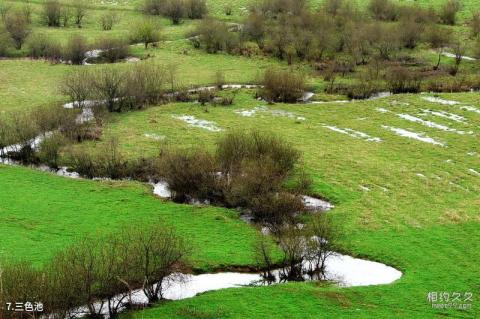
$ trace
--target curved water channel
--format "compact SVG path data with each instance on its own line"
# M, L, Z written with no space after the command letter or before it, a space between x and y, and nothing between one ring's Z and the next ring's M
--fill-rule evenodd
M164 299L177 300L193 297L201 293L222 289L249 286L257 286L281 283L281 269L273 270L275 280L266 282L262 273L221 272L196 275L188 274L176 274L172 276L167 285L163 294ZM321 279L332 281L343 287L389 284L397 280L402 276L401 272L394 268L380 263L357 258L332 252L325 262L325 270ZM307 209L314 212L325 212L335 207L330 203L321 199L308 196L303 196L303 200ZM117 302L122 302L121 308L125 308L127 303L146 304L148 300L142 290L140 289L131 292L128 296L126 294L118 295ZM81 178L77 172L71 172L65 167L56 170L44 165L32 165L29 167L69 178ZM88 121L93 119L93 113L90 106L100 101L84 101L82 109L82 113L78 116L77 121ZM1 156L18 150L21 145L13 145L0 149L0 163L11 165L20 165L22 164ZM154 194L162 198L170 198L171 194L165 182L152 183ZM31 140L31 148L36 149L45 138L52 133L47 132ZM223 88L256 88L256 85L230 84ZM99 302L96 307L104 314L108 314L108 308L105 302ZM88 311L84 306L72 311L78 314L83 314ZM64 108L75 108L80 104L75 102L65 104ZM306 91L303 98L307 104L313 95ZM202 87L190 90L212 89L215 87ZM241 216L244 221L252 221L248 216ZM303 264L304 268L308 268L308 264ZM305 281L313 278L304 277ZM183 280L178 280L179 276Z

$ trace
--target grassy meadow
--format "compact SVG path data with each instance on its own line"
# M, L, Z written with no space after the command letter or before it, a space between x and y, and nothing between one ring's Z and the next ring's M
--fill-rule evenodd
M323 197L336 205L329 213L341 232L337 251L393 266L404 273L401 279L389 285L348 288L317 282L290 283L263 287L243 287L210 292L182 301L166 301L140 311L125 313L122 318L474 318L480 317L479 296L480 288L478 243L480 235L480 93L402 94L382 98L344 103L345 97L324 94L326 82L308 63L300 62L293 67L307 74L307 88L314 92L313 103L272 104L256 99L254 90L245 89L220 91L219 95L235 94L234 104L227 106L220 106L175 102L130 112L111 114L103 127L101 140L78 143L71 147L95 153L102 151L112 138L118 139L120 153L131 159L158 154L162 148L201 149L213 151L218 138L226 132L234 130L260 130L274 133L302 152L301 165L312 177L313 187L311 195ZM104 236L136 221L147 224L159 221L173 228L192 245L193 251L191 258L195 269L202 272L251 266L255 263L251 248L259 231L240 220L238 211L211 206L178 204L155 197L149 185L131 181L97 181L67 179L25 167L0 165L0 260L27 261L40 268L56 253L84 236ZM184 87L214 84L216 71L224 72L226 83L254 83L268 67L288 68L287 62L263 55L248 57L225 54L208 54L203 50L194 49L187 38L199 21L187 20L175 27L167 18L153 17L161 28L162 40L158 46L144 49L142 45L131 45L131 55L163 65L175 64L178 83ZM42 105L67 102L67 97L58 92L63 76L78 68L100 68L104 66L73 66L26 58L20 50L17 57L0 59L0 114L31 110ZM141 0L100 1L91 0L83 28L46 28L40 19L41 0L32 0L33 16L33 36L44 32L64 43L74 34L83 34L92 44L104 35L127 36L132 26L145 17L138 11ZM251 0L207 0L210 15L229 22L241 22L246 15ZM473 292L472 309L434 309L427 299L428 292ZM466 43L470 39L466 21L480 6L477 0L465 0L454 30ZM108 10L114 10L121 18L111 31L101 31L97 19ZM412 54L427 65L436 63L437 55L425 46L419 46ZM220 130L215 132L188 124L178 117L186 115L205 121ZM479 75L480 62L464 60L460 69ZM443 1L417 0L421 6L441 6ZM131 64L123 62L105 66L109 68L126 68ZM353 83L353 75L346 74L338 83ZM442 57L442 65L453 64L454 58ZM310 1L312 7L320 7L322 0ZM225 7L232 7L232 15L225 15ZM473 46L468 46L466 54L474 55ZM24 1L3 1L15 5ZM67 166L69 158L61 158Z

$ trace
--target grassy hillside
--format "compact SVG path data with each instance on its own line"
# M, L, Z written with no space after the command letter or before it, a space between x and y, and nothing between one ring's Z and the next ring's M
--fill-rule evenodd
M0 166L0 234L0 260L24 260L40 265L47 260L57 251L72 243L80 236L100 236L116 231L124 225L133 223L148 224L159 222L175 228L193 247L193 259L195 266L204 270L227 266L253 264L250 248L255 238L255 230L238 219L237 213L223 209L208 207L196 207L165 202L153 196L148 186L125 182L98 182L63 178L25 168Z
M188 147L212 148L215 139L220 133L189 126L171 115L193 115L197 118L215 122L218 127L225 129L251 128L269 130L279 134L303 151L305 166L313 174L315 191L335 201L338 207L330 212L345 233L341 245L345 251L395 266L405 273L402 279L391 286L348 289L318 288L313 284L291 284L280 287L241 289L210 293L191 300L170 303L137 315L144 318L251 317L284 318L310 318L331 316L421 318L440 316L446 311L432 309L426 301L426 294L431 291L477 291L480 284L475 272L480 255L469 247L480 238L480 221L478 195L480 189L478 136L480 116L473 108L479 109L478 94L443 94L440 101L459 104L445 105L425 100L429 95L401 95L373 101L308 105L271 105L249 117L240 116L237 112L251 109L262 104L252 98L251 94L242 93L233 107L209 107L207 113L200 105L189 104L168 105L116 116L105 132L105 136L119 136L122 150L131 156L157 152L159 143ZM382 125L424 134L445 145L444 147L398 136ZM324 125L341 129L352 129L382 139L379 143L333 131ZM403 119L398 114L409 115L457 130L447 132ZM456 317L475 317L479 309L472 311L451 310L446 313ZM448 114L464 117L459 122L439 116ZM164 140L158 143L144 134L163 136ZM101 143L87 147L103 147Z

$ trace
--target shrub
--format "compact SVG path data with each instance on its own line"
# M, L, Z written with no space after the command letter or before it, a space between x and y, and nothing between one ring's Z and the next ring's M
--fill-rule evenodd
M69 40L64 50L64 59L68 61L73 64L79 65L82 64L85 58L85 55L89 48L87 44L86 38L80 35L73 35Z
M271 193L263 194L258 197L253 197L247 207L250 207L255 220L272 225L280 225L289 222L293 222L295 214L305 209L300 197L287 193Z
M436 64L433 69L436 70L439 68L442 56L446 47L449 46L452 41L452 35L450 30L448 29L436 26L431 26L427 28L425 35L425 39L429 46L436 51L438 55L438 59Z
M263 76L262 83L263 87L260 91L260 95L268 101L275 102L293 103L298 101L302 96L305 89L305 77L303 74L295 72L291 70L267 69Z
M27 16L21 11L17 10L10 10L4 20L5 28L10 35L14 43L16 49L21 49L23 44L30 33L31 32L30 23Z
M9 33L0 25L0 56L7 56L9 51L13 47L13 43L12 38L11 38Z
M323 279L327 259L333 255L335 246L339 236L339 232L326 214L314 215L307 227L306 233L308 239L306 245L306 258L309 263L309 270L310 275L317 275L317 279Z
M86 100L93 97L93 77L92 73L85 69L79 69L72 72L66 74L63 79L60 86L60 90L62 94L69 96L70 102L74 104L73 106L78 107L83 107Z
M186 3L185 1L187 0L168 0L164 9L164 10L163 14L171 19L172 23L176 25L180 24L181 20L187 13ZM189 0L192 1L199 1L197 0Z
M82 28L82 23L87 11L87 7L85 1L83 0L78 0L73 3L73 12L74 22L77 26L78 28Z
M446 0L446 1L440 10L439 14L441 22L448 25L455 25L456 23L456 17L462 6L460 1L458 0Z
M9 156L17 160L23 161L28 163L34 161L34 150L32 146L32 143L39 133L39 129L35 120L33 120L31 114L17 113L13 113L11 116L7 117L10 123L10 127L11 131L8 133L9 141L14 142L17 146Z
M119 17L116 12L112 11L108 11L100 17L100 24L103 30L106 31L112 30L113 26L119 22Z
M207 15L207 8L206 1L204 0L186 0L185 5L186 5L187 15L189 19L201 19L205 16Z
M368 8L374 18L378 20L390 21L394 21L398 18L399 14L399 8L390 0L370 0Z
M208 53L216 53L219 51L227 50L232 47L232 40L234 36L228 31L228 27L226 23L209 18L208 18L201 21L195 30L195 34L198 36L199 44L205 48Z
M160 34L156 25L152 20L145 20L134 26L131 35L131 41L136 42L144 43L145 49L147 49L149 44L157 42L160 40Z
M233 9L231 5L227 5L224 7L224 11L225 15L230 16L232 15L233 11Z
M416 93L420 92L421 85L422 79L419 73L408 69L405 67L400 66L396 67L393 67L389 69L386 75L386 80L389 87L390 91L395 94L404 93Z
M479 11L472 13L472 18L470 22L470 26L472 31L472 35L475 36L479 36L480 34L480 11Z
M49 167L58 168L59 164L60 154L61 149L65 146L67 142L64 136L60 133L55 133L44 140L40 145L39 150L37 155L41 163L48 165Z
M31 37L27 43L28 51L28 55L33 58L36 59L42 58L54 60L59 60L62 55L62 49L60 44L55 40L51 38L44 34L38 34L33 37Z
M142 7L143 12L147 14L156 15L162 15L165 10L166 1L162 0L145 0Z
M126 58L130 52L130 48L128 44L125 40L118 38L106 37L102 37L97 41L96 48L102 50L100 56L108 62L113 63L119 60Z
M11 263L0 264L0 281L2 289L0 289L0 302L2 302L2 307L0 307L0 318L17 318L16 314L12 313L12 309L8 310L5 306L9 303L16 302L37 301L41 301L45 300L46 293L48 282L43 273L32 266L31 263L23 262ZM31 312L30 314L35 317L43 315L41 312ZM15 304L11 306L14 308Z
M43 5L43 16L46 23L49 27L59 27L61 23L62 7L59 1L57 0L46 0Z
M161 166L161 174L165 179L169 186L175 201L184 202L196 199L199 200L206 200L204 199L214 200L222 197L216 173L218 170L214 157L205 152L195 150L190 152L171 151L162 157Z
M158 226L145 230L132 228L134 229L126 233L126 242L133 252L132 267L135 271L136 277L143 281L143 291L147 297L150 303L163 299L163 293L167 286L165 281L170 280L177 274L176 278L180 280L178 273L188 263L187 258L190 253L190 249L185 240L179 237L172 229Z
M97 94L104 102L109 112L120 112L122 109L122 100L126 95L125 78L125 74L121 72L115 68L102 68L95 73L93 77L93 83L95 90Z
M255 160L262 161L265 159L271 159L275 164L278 170L275 175L286 175L293 170L294 166L300 155L292 146L277 136L270 134L257 131L246 132L240 131L234 131L226 134L217 141L217 150L216 155L220 164L222 171L229 174L235 173L239 171L243 161Z
M164 66L152 63L147 64L145 63L141 63L136 65L130 70L126 76L127 82L126 87L128 100L130 104L130 108L139 108L147 104L154 104L158 103L163 99L167 78L167 71Z

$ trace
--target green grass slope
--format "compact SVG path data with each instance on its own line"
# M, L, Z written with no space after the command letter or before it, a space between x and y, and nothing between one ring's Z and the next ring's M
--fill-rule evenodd
M396 267L405 273L399 282L389 286L347 289L329 288L317 288L311 284L215 292L190 300L164 305L137 315L150 318L214 318L218 317L237 318L311 318L338 315L342 317L370 317L425 318L446 315L454 317L474 317L479 314L478 307L466 312L457 310L435 310L425 301L429 291L464 292L476 292L480 286L478 275L479 252L473 248L480 237L480 203L478 197L480 189L480 150L478 142L480 115L473 110L480 109L478 93L441 95L443 99L459 103L450 105L428 102L424 98L433 95L402 95L371 101L300 105L270 105L254 100L251 92L238 94L236 105L229 107L208 107L208 112L197 104L182 103L157 107L138 112L116 115L105 129L105 137L115 136L119 138L123 152L133 157L143 154L153 154L158 151L159 144L212 149L216 139L221 133L190 126L172 116L177 115L190 115L213 122L222 129L260 129L277 133L303 151L305 168L313 175L315 192L334 200L338 206L330 213L343 229L344 235L339 248L352 254L383 262ZM443 147L396 135L384 126L407 130L443 143ZM351 129L383 140L376 143L330 130L325 125L343 129ZM254 109L257 105L267 107L250 117L239 116L238 111ZM412 122L401 118L400 114L413 116L432 123ZM460 123L437 115L448 113L463 117ZM144 134L163 136L163 141L155 141ZM447 127L450 131L429 127L430 123ZM82 144L94 150L103 144ZM216 308L224 310L216 315ZM293 291L292 296L284 291Z
M254 240L256 231L238 219L237 213L225 209L208 207L196 207L165 202L153 196L149 188L140 184L124 182L98 182L63 178L25 168L0 166L0 260L23 260L39 265L45 262L57 251L72 243L80 236L100 236L113 232L126 225L137 223L141 225L150 224L159 222L175 228L193 247L192 259L196 267L208 271L213 268L253 264L250 248Z

